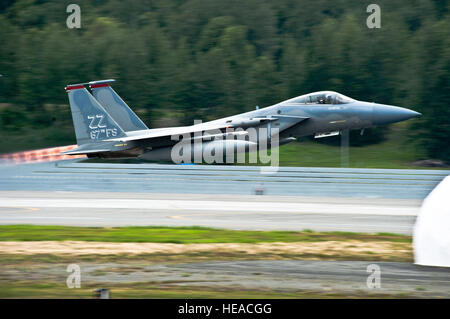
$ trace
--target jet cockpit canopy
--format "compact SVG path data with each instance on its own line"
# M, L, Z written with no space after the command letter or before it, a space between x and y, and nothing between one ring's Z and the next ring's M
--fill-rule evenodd
M282 103L295 104L344 104L354 102L355 100L344 95L336 92L330 91L319 91L321 92L316 92L296 97Z

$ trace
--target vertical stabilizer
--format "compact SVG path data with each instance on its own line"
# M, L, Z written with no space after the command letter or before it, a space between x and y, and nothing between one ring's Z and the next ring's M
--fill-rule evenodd
M84 86L86 84L77 84L73 85L68 85L65 89L68 94L76 136L78 146L89 143L98 142L107 139L122 137L126 135L124 131L121 127L87 90Z
M129 107L121 98L111 87L109 84L115 80L104 80L102 81L97 81L89 82L92 91L95 98L105 109L117 122L123 129L126 132L130 131L147 130L148 128L141 120Z

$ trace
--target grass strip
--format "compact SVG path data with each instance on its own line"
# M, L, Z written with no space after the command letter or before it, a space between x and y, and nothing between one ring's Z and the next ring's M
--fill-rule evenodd
M187 244L192 243L250 243L273 242L307 242L330 241L345 241L350 240L373 241L412 242L411 236L386 233L369 234L365 233L341 232L317 232L306 229L300 232L290 231L256 231L230 230L201 227L172 227L156 226L134 227L114 227L110 228L100 227L45 226L33 225L1 225L0 230L0 241L87 241L110 242L136 242L169 243Z

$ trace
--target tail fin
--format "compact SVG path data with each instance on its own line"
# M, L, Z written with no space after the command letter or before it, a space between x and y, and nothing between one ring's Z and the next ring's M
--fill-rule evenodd
M89 143L99 142L105 139L118 137L122 137L126 135L124 131L119 125L89 92L84 86L86 84L75 84L73 85L69 85L65 88L68 93L77 142L78 146Z
M105 109L117 122L124 130L125 132L130 131L144 130L149 129L141 120L129 107L120 97L110 86L109 83L115 80L104 80L102 81L97 81L89 82L91 88L94 96Z

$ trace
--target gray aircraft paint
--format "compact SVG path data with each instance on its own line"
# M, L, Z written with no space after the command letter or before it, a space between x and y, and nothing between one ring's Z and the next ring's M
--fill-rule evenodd
M272 134L271 130L279 132L280 145L285 144L303 136L354 129L361 129L378 125L384 125L420 116L420 113L400 107L354 100L336 92L324 91L307 94L264 108L191 126L148 129L145 125L108 84L114 80L104 80L68 86L69 98L79 148L64 153L67 154L84 154L95 157L137 157L147 159L170 160L170 150L178 142L171 137L185 135L190 136L210 130L220 130L224 133L228 129L270 128L268 136L262 137L258 135L257 140L258 144ZM95 98L85 89L83 85L93 85L99 88L93 88ZM108 133L98 134L97 128L104 129L109 129ZM101 118L100 122L92 122L92 116L96 118Z
M76 134L77 144L81 145L89 143L100 143L107 138L126 136L123 130L117 123L85 88L77 89L75 85L66 87L69 96L69 100Z
M91 87L93 94L95 98L116 121L121 127L125 132L130 131L147 130L148 128L120 97L109 85L103 86L107 83L113 82L115 80L109 80L111 81L101 83L96 85L95 82L91 82Z

